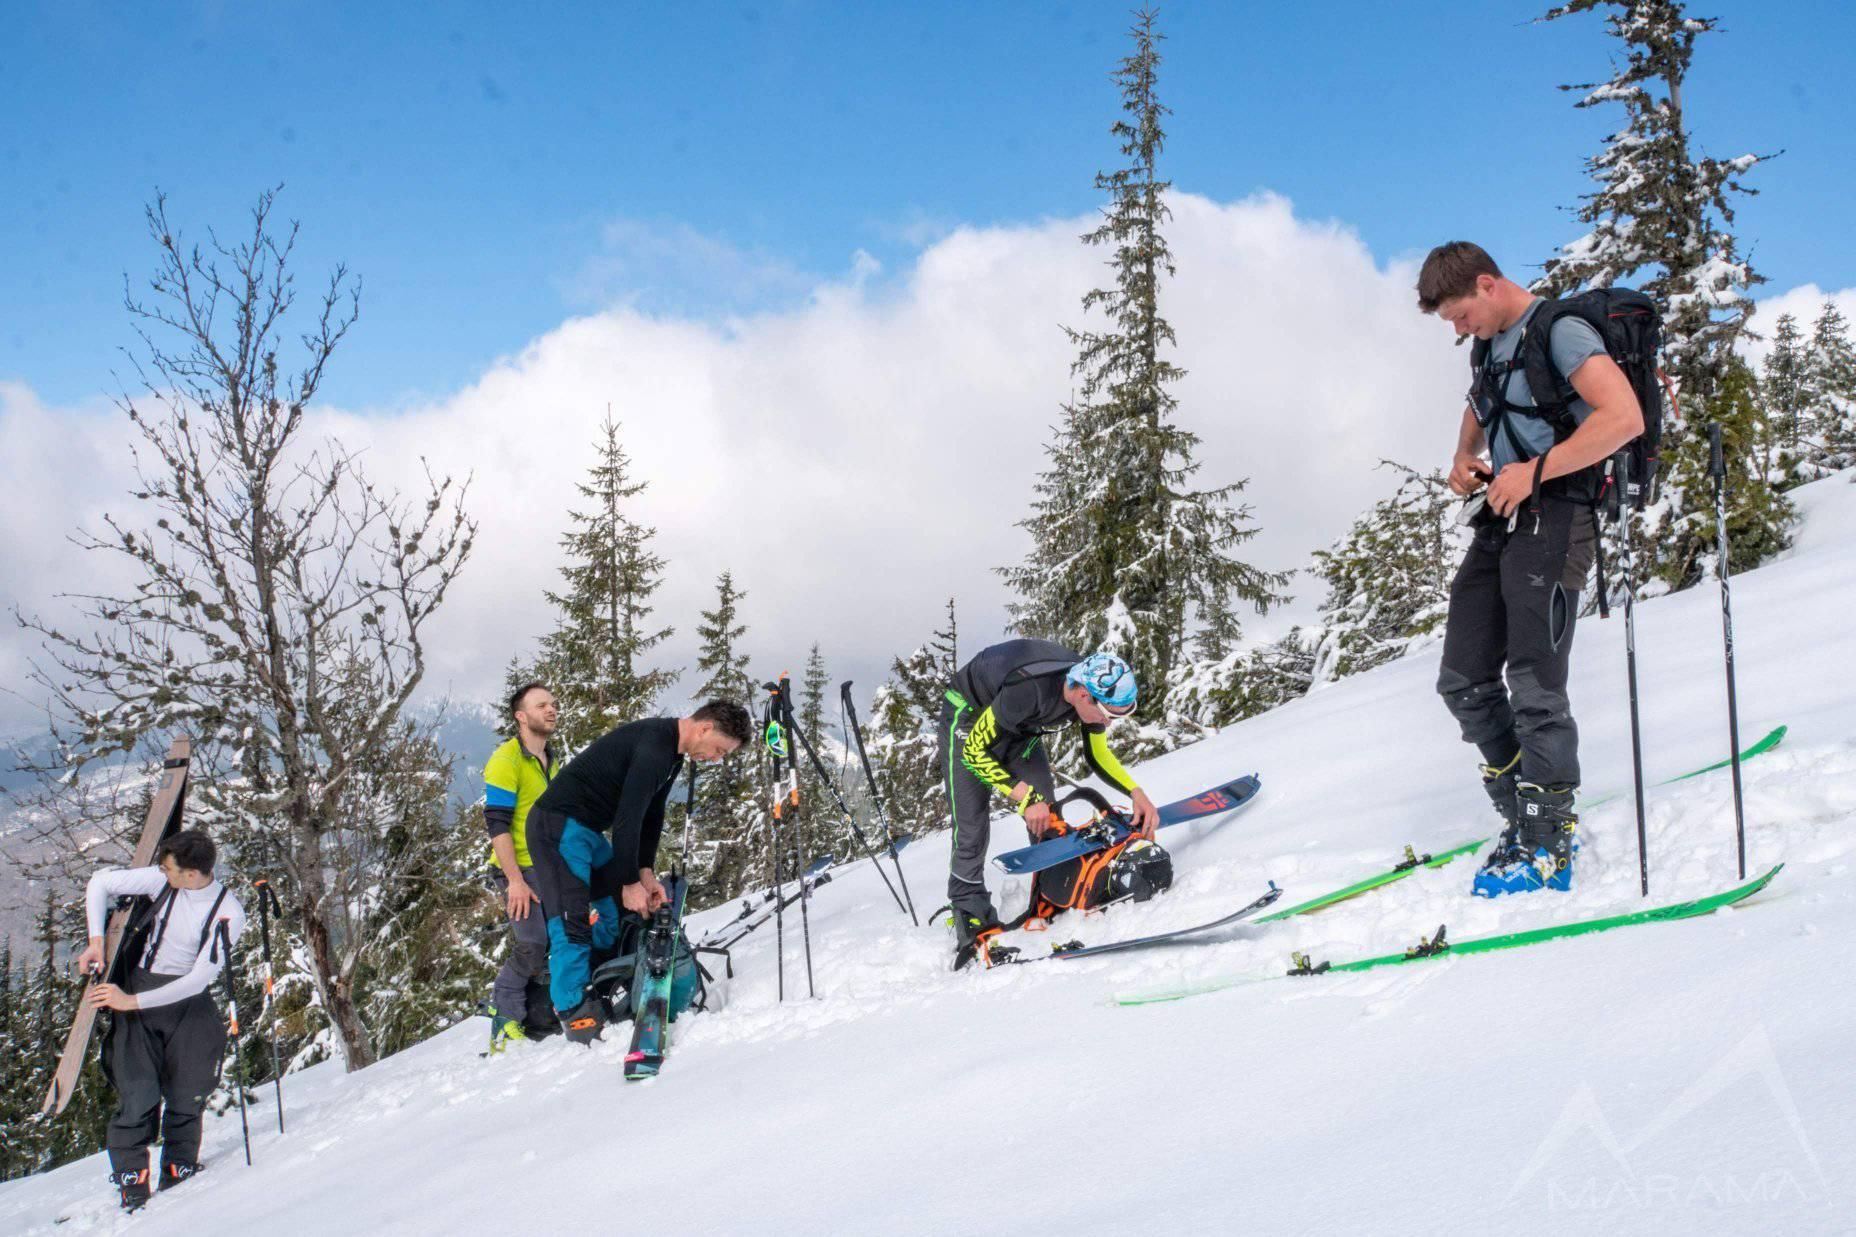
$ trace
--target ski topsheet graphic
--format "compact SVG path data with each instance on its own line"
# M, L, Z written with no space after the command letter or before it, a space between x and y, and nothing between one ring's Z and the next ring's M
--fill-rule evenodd
M1117 844L1134 832L1127 816L1114 812L1073 830L994 857L993 862L1001 871L1016 875L1030 874ZM1224 815L1249 803L1260 790L1259 776L1252 774L1159 807L1159 826L1164 827Z

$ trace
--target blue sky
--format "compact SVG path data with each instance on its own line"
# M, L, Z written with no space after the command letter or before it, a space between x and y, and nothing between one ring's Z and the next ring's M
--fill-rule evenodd
M453 390L567 317L618 301L697 317L803 299L817 278L844 275L861 249L892 273L946 228L1075 215L1096 203L1090 177L1112 159L1110 68L1125 49L1127 3L764 3L717 5L29 4L10 5L0 72L1 375L58 404L106 395L128 327L120 305L122 275L149 268L139 207L159 185L184 229L233 228L259 187L285 182L284 211L305 224L303 277L342 260L365 277L363 316L324 393L347 407L387 407ZM1420 251L1444 236L1475 236L1513 264L1535 262L1577 230L1557 209L1584 189L1580 163L1613 123L1613 113L1575 111L1554 85L1604 75L1612 46L1596 17L1530 25L1541 4L1503 3L1166 4L1163 96L1175 110L1165 168L1182 189L1227 202L1266 188L1291 198L1299 215L1352 226L1380 261ZM1842 224L1856 179L1842 86L1856 34L1856 4L1727 2L1694 7L1722 18L1726 33L1703 40L1686 103L1694 132L1710 154L1786 150L1753 176L1763 195L1742 206L1739 229L1773 288L1856 284L1856 243Z
M121 305L123 275L151 270L141 206L159 186L183 234L236 233L260 189L285 182L281 211L304 225L295 271L307 297L337 260L365 277L361 320L333 360L305 449L328 433L364 454L371 479L417 493L428 470L471 479L477 548L430 634L428 687L466 701L493 698L505 663L548 627L565 506L607 408L618 418L668 567L658 612L678 630L659 661L686 667L718 573L735 573L757 671L799 670L812 643L867 692L958 603L966 649L1004 632L1006 595L994 568L1023 559L1022 519L1074 353L1060 331L1103 268L1076 240L1100 202L1092 176L1114 162L1112 65L1126 52L1127 4L383 5L284 3L127 5L68 2L10 5L0 62L0 562L7 602L60 619L64 592L122 585L107 555L72 555L66 536L111 514L139 520L123 421L107 404L131 329ZM1428 467L1448 460L1461 407L1463 354L1413 304L1414 261L1442 238L1478 238L1521 275L1581 230L1560 210L1586 189L1582 168L1617 118L1574 108L1556 84L1606 76L1613 49L1596 17L1535 25L1536 3L1241 5L1191 2L1163 7L1177 275L1163 301L1177 332L1182 424L1197 434L1206 484L1247 479L1259 533L1242 554L1265 569L1296 571L1392 487L1382 458ZM1755 172L1738 231L1784 305L1809 318L1832 293L1856 320L1856 246L1843 223L1856 177L1842 91L1856 4L1712 5L1727 31L1703 42L1685 102L1707 153L1787 152ZM0 728L35 725L31 639L0 627ZM1249 624L1258 639L1314 616L1322 590L1302 576L1292 605ZM786 521L746 510L773 475L805 499Z

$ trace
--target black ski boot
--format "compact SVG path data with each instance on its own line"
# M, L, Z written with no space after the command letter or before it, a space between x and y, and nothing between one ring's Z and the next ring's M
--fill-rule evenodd
M127 1212L137 1211L150 1200L149 1168L144 1167L138 1170L125 1170L114 1172L110 1175L110 1182L119 1187L121 1208Z
M607 1022L607 1015L603 1003L596 994L589 991L585 995L581 1003L561 1016L561 1024L566 1038L573 1043L588 1045L601 1038L603 1029Z
M170 1161L164 1158L161 1167L159 1183L159 1190L164 1192L181 1184L202 1171L205 1167L202 1163L191 1161Z
M1529 854L1542 886L1559 891L1570 891L1572 881L1577 817L1574 807L1576 787L1544 787L1521 781L1517 786L1517 802L1521 819L1520 844Z
M1498 844L1498 850L1516 845L1518 826L1517 785L1520 755L1518 751L1502 768L1489 765L1480 766L1485 791L1504 823L1504 829Z
M952 914L956 937L954 971L963 969L977 958L987 967L1010 960L1020 952L1014 947L996 947L993 943L1004 929L989 906L983 917L955 907Z

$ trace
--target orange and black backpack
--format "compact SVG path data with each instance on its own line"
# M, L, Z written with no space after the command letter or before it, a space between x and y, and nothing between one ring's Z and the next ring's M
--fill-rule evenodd
M1117 844L1044 869L1034 874L1029 908L1007 929L1021 927L1035 920L1047 921L1068 910L1095 910L1123 900L1146 901L1170 887L1173 877L1170 855L1155 842L1131 836ZM1054 803L1052 827L1045 837L1058 836L1094 824L1074 825L1062 820L1061 809L1065 804L1080 799L1091 804L1101 816L1126 816L1093 790L1081 787Z

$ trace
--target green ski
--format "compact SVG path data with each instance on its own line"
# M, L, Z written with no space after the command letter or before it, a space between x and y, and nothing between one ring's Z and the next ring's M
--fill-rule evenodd
M1273 922L1316 911L1403 879L1420 868L1440 868L1458 858L1474 853L1490 840L1485 837L1466 842L1437 854L1419 855L1408 845L1404 860L1389 869L1335 891L1259 918L1256 923ZM1745 761L1778 747L1787 734L1788 726L1780 725L1741 752L1741 760ZM1731 761L1723 760L1667 779L1657 785L1670 785L1726 767ZM1583 808L1590 808L1620 797L1617 793L1579 804Z
M1403 879L1420 868L1439 868L1457 858L1474 853L1487 842L1488 838L1479 838L1435 855L1419 855L1408 845L1405 860L1392 868L1335 891L1259 918L1256 922L1260 923L1276 921L1319 910L1369 891Z
M1701 916L1735 904L1763 890L1784 867L1781 863L1751 882L1704 898L1624 914L1461 941L1449 941L1441 925L1435 936L1401 952L1336 963L1311 961L1306 955L1296 954L1290 976L1306 976L1367 970L1439 957L1515 948L1633 925ZM1241 976L1176 990L1116 996L1117 1005L1140 1005L1167 1002L1224 990L1267 976Z

